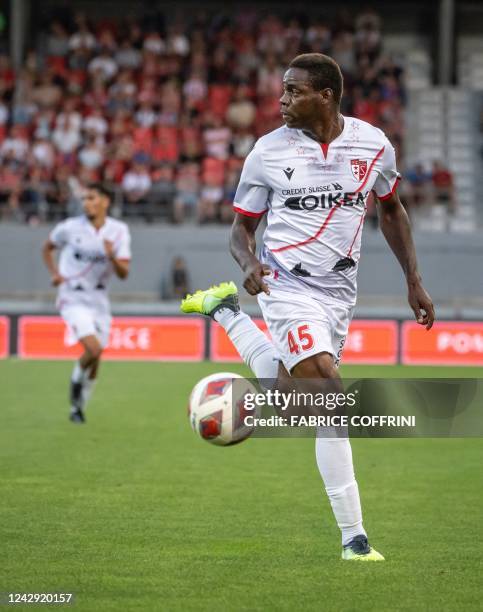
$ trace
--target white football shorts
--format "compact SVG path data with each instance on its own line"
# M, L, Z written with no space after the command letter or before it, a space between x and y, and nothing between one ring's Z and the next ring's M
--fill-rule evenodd
M298 293L289 288L277 287L274 282L269 282L270 288L270 296L263 293L259 294L258 299L263 315L274 344L286 369L289 373L295 365L309 357L322 352L332 353L336 366L340 363L343 348L353 313L353 307L336 302L325 296L321 299L302 291Z
M84 305L71 305L63 307L59 312L67 325L66 343L69 347L75 344L83 337L95 335L104 349L108 344L112 318L110 314L105 312L101 312Z

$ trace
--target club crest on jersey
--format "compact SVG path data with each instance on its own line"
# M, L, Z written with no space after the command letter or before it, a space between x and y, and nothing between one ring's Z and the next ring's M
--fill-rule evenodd
M350 162L351 166L351 170L354 177L358 182L362 181L365 177L367 173L367 161L356 159L351 159Z

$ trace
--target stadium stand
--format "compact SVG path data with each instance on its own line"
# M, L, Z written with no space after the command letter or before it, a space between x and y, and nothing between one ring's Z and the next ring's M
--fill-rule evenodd
M256 138L280 125L279 100L283 71L289 60L299 52L314 51L330 53L344 70L346 91L343 111L382 127L402 157L404 141L404 106L406 99L402 68L384 48L381 17L371 9L329 21L284 20L272 13L262 17L254 10L234 12L228 20L213 16L184 27L173 23L162 30L134 20L90 20L83 12L68 16L64 10L40 36L36 51L28 54L21 70L15 75L7 55L0 56L0 156L1 162L0 219L33 223L55 221L79 211L79 190L84 182L102 179L112 186L116 194L115 214L131 219L162 220L177 223L192 219L200 223L229 223L232 219L231 203L242 163Z

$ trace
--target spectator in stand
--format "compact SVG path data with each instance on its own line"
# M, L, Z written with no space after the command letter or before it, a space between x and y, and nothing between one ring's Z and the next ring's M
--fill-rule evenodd
M169 164L162 164L152 172L152 186L150 192L150 201L152 205L153 215L171 219L172 221L174 201L176 196L175 177L174 167Z
M78 160L83 167L95 170L100 169L104 162L104 152L103 141L94 135L92 135L87 138L86 144L78 151ZM97 180L100 178L97 175Z
M48 205L46 199L46 194L48 187L48 183L45 179L44 171L41 166L32 166L23 186L24 189L21 195L22 206L24 210L25 218L32 225L47 220L47 215Z
M270 98L280 98L282 91L282 84L284 69L279 63L276 56L272 53L268 53L264 61L260 66L258 70L258 85L257 92L259 96Z
M158 120L158 116L152 104L148 101L142 101L138 109L135 114L135 120L138 125L145 128L152 128Z
M232 163L227 172L226 171L223 199L220 206L219 217L220 215L220 222L224 224L231 224L234 218L233 203L241 172L241 166L237 163Z
M136 70L142 65L142 54L138 49L134 47L129 39L123 39L118 50L114 56L115 61L121 70L125 69Z
M190 52L190 43L189 38L185 35L182 24L176 24L168 29L167 44L166 42L167 53L184 57L188 56Z
M268 15L260 24L260 34L258 40L258 48L261 53L280 54L283 52L284 48L284 36L283 38L284 29L283 25L279 17L272 15Z
M249 91L247 85L241 85L235 90L232 102L229 104L226 115L226 120L231 127L235 129L242 128L246 129L252 127L256 117L256 108L252 101L249 98Z
M82 123L82 129L85 135L88 137L92 136L100 139L103 143L108 131L109 125L103 114L102 110L99 106L95 106L88 115L83 118Z
M40 136L33 143L31 149L32 164L42 167L50 172L53 168L55 164L55 151L51 141L47 138Z
M164 53L166 49L165 43L158 32L152 30L144 39L143 47L144 51L154 55L160 55Z
M249 153L253 147L256 141L255 137L252 131L248 129L239 129L234 132L232 139L232 145L233 153L235 157L244 159Z
M176 182L176 186L177 194L174 202L173 219L174 223L180 223L184 221L187 209L189 217L193 217L197 208L199 197L200 184L199 177L199 164L195 162L187 162L179 166Z
M201 69L194 69L189 78L184 84L182 90L184 97L186 108L190 109L203 110L205 101L208 91L206 80L204 77L204 71Z
M406 185L404 198L408 212L411 216L414 210L419 208L430 201L430 193L432 178L431 173L426 171L423 164L419 163L407 171L404 176Z
M74 98L68 98L64 103L62 112L57 116L56 125L59 129L64 129L68 126L72 129L79 132L81 128L82 122L82 117L81 113L77 109L77 100Z
M332 42L331 56L339 65L345 76L352 76L355 71L356 65L356 61L354 49L354 42L352 33L349 31L340 31L334 38Z
M74 163L75 159L75 153L81 142L79 126L73 117L69 117L64 121L58 122L52 134L52 140L58 152L67 163Z
M48 57L55 58L64 58L67 54L69 50L69 37L67 31L64 26L60 21L54 20L50 26L50 31L46 39L46 53ZM59 65L63 66L62 61Z
M96 47L96 40L89 28L85 16L80 13L75 18L77 29L71 36L68 43L70 50L75 51L80 50L90 52Z
M3 162L10 160L23 163L26 159L29 149L29 145L26 133L21 126L15 125L10 128L8 135L0 146L0 157Z
M132 167L125 174L122 181L122 186L123 196L126 201L126 205L123 210L130 215L135 214L140 211L143 216L148 220L150 219L148 208L148 197L152 184L151 178L148 169L149 159L143 154L135 154Z
M308 46L310 52L314 52L327 54L330 51L332 42L332 33L327 24L323 21L319 21L314 24L309 26L305 35L305 40Z
M20 202L20 195L22 191L22 180L24 176L24 171L21 165L12 158L14 157L4 156L0 168L0 215L2 219L7 220L24 221L24 216L21 211Z
M93 77L97 76L105 82L109 81L118 73L118 65L111 55L111 54L107 49L103 49L100 54L94 57L88 64L88 71Z
M170 294L171 299L183 299L189 291L189 281L187 268L184 259L178 256L173 260L171 272L171 296Z
M246 36L240 49L240 55L238 58L237 65L235 68L234 75L237 80L243 82L251 82L258 69L260 63L260 59L256 47L256 43L253 36Z
M203 132L203 138L205 146L205 154L210 157L224 160L228 158L231 138L231 132L230 128L224 125L222 118L212 113L207 113L205 117L205 128Z
M42 109L51 108L58 105L62 98L62 88L54 82L54 78L52 74L47 72L38 79L37 84L33 87L32 96L33 101ZM31 78L23 74L22 79Z
M198 203L198 223L201 225L216 222L218 215L218 210L223 198L224 193L223 188L213 177L208 177L204 184L201 186L200 197Z
M434 200L436 204L445 206L450 214L454 214L456 207L456 203L454 185L452 173L439 161L434 161L433 165L432 180L434 191Z

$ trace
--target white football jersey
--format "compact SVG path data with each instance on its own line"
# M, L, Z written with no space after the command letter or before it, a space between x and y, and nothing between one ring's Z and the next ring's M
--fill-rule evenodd
M66 306L84 304L100 311L109 311L110 307L107 292L109 280L113 273L113 267L106 255L104 247L104 240L112 241L115 257L121 259L131 259L130 234L128 227L125 223L107 216L103 226L98 231L85 216L79 216L64 221L55 226L50 235L49 240L60 249L59 264L59 273L67 280L58 287L57 306L60 310Z
M394 192L399 175L396 168L394 148L381 130L363 121L350 117L344 117L344 127L340 135L328 145L318 143L302 131L284 126L260 138L246 159L234 201L235 212L255 217L268 213L267 225L263 238L262 261L281 268L289 283L291 277L300 288L299 282L345 303L355 304L357 268L360 254L362 228L367 208L367 200L371 190L382 200L389 198Z

